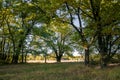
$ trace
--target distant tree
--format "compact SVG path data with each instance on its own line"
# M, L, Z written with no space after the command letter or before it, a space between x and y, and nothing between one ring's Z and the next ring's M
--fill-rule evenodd
M38 35L40 39L44 41L45 44L46 42L46 47L48 47L55 53L57 62L61 62L61 59L63 55L64 54L71 50L69 43L69 35L71 34L71 30L67 25L59 23L56 21L52 21L50 25L46 26L44 25L40 27L37 28L36 31L33 32L37 32L37 36ZM43 48L45 46L43 43Z

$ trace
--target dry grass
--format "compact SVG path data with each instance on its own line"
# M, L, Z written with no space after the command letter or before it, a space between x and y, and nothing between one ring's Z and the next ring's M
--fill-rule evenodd
M112 67L104 69L98 69L91 67L86 67L81 63L53 63L49 64L18 64L14 65L16 64L8 65L1 65L0 68L0 80L120 80L120 67L118 66L116 67Z

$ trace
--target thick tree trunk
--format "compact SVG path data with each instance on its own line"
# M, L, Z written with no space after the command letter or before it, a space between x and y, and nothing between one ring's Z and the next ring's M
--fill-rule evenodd
M12 63L17 64L18 62L19 55L13 55Z
M101 68L103 68L107 66L107 64L106 57L104 52L101 52L100 55L100 64Z
M46 64L47 62L47 55L45 53L44 58Z
M24 63L24 55L22 53L22 62L20 63Z
M85 62L84 60L85 65L89 65L89 48L86 48L85 51Z
M107 51L105 45L104 36L101 36L99 33L98 38L98 43L99 47L100 59L100 64L101 68L103 68L107 66L107 63L106 59L107 55Z
M25 64L27 61L27 51L25 54Z
M57 62L61 62L62 55L61 57L61 55L56 57Z

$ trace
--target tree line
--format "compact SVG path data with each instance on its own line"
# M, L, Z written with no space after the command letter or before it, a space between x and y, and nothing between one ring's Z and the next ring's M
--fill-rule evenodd
M57 62L60 62L63 55L65 54L69 55L73 55L73 51L76 50L80 52L84 52L85 62L84 60L85 65L89 65L90 63L90 55L96 51L100 56L100 63L101 67L105 67L113 57L115 54L119 54L120 52L120 1L118 0L64 0L58 1L60 0L1 0L0 3L0 57L0 62L17 63L18 63L21 58L23 60L20 62L26 62L26 58L28 53L35 54L42 54L46 55L51 52L55 54Z

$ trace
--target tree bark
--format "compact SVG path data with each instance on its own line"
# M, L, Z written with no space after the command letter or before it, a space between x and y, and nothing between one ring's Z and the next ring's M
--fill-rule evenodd
M45 63L47 63L47 53L44 54Z
M12 63L17 64L18 62L19 55L15 54L17 55L13 54Z
M22 59L22 63L24 63L24 57L23 46L22 48L22 57L21 55Z
M107 60L106 62L107 52L105 44L104 36L100 34L102 33L100 31L98 34L98 43L100 56L100 64L101 68L103 68L107 66ZM98 30L101 31L101 28Z
M61 62L62 55L60 55L56 57L56 59L58 63Z
M89 48L86 48L85 51L85 62L84 60L85 65L89 65Z
M25 54L25 64L27 61L27 51Z

